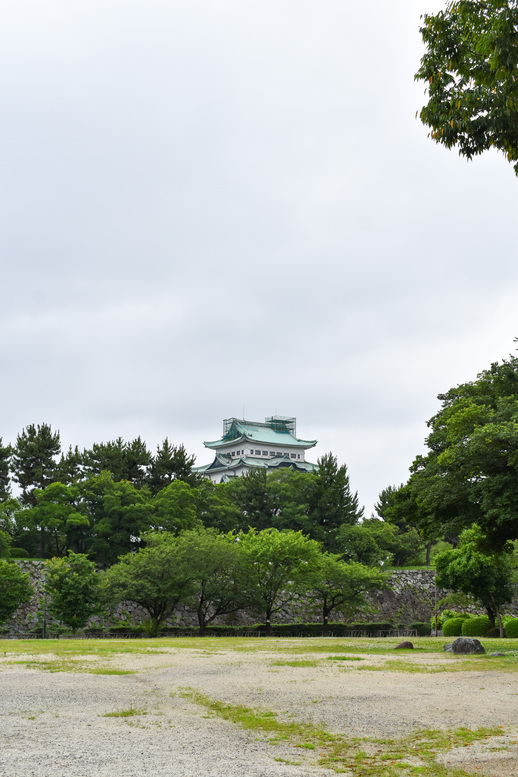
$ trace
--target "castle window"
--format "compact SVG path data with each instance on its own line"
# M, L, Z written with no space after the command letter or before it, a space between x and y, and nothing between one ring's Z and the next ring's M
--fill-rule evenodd
M262 455L265 456L269 455L268 454L268 452L266 451L262 451Z
M255 450L255 455L259 456L260 454L261 456L261 451L259 450Z
M297 458L296 457L296 454L293 454L292 452L291 457L293 459Z
M270 457L274 457L275 456L275 452L270 451L269 453Z

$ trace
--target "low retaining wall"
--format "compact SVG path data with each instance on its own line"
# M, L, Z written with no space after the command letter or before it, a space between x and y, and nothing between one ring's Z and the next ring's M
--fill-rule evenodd
M392 573L390 582L391 588L377 593L372 598L372 602L378 613L370 619L378 621L410 624L417 621L428 622L435 609L435 572L432 568L423 570L397 570ZM29 636L42 627L44 610L42 567L45 561L33 560L18 560L17 564L24 572L28 572L35 591L33 598L29 603L20 607L5 625L5 634L9 637ZM93 627L103 627L125 623L137 625L148 618L147 613L138 605L132 602L126 602L119 606L109 619L92 618L89 625ZM275 621L280 623L309 622L319 620L319 614L310 608L302 596L286 609L276 614ZM197 626L196 614L186 606L180 606L173 617L166 625L174 625L190 628ZM224 616L214 621L214 625L251 625L258 620L244 612L239 612L231 616ZM518 616L518 598L505 610ZM58 625L47 612L46 623L49 631ZM447 591L437 590L437 601L445 596ZM332 616L333 620L339 621L343 619L337 613Z

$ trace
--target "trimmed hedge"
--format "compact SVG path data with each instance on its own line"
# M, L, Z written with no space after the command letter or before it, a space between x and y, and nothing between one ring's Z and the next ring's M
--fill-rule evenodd
M462 636L471 637L484 637L492 627L491 623L488 616L476 616L463 621L462 625L461 634Z
M518 638L518 618L512 618L505 621L505 631L506 637L511 638Z
M412 630L416 630L418 636L431 636L431 627L429 623L421 622L416 622L411 624L407 627Z
M456 637L461 636L462 632L462 626L465 620L464 618L460 617L454 617L456 618L451 618L445 621L443 625L443 635L448 637L452 636Z

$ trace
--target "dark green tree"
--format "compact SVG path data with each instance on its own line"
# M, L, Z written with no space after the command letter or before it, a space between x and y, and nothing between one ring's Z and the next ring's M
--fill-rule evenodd
M59 432L53 432L50 425L44 424L36 426L32 424L27 426L17 438L13 459L14 478L20 485L22 489L21 500L24 505L35 506L36 502L35 489L44 489L56 479L56 458L59 454L61 449ZM45 532L43 529L40 533L40 543L39 554L42 559L45 555Z
M346 465L339 466L336 458L333 454L329 453L319 458L317 471L313 476L314 480L309 497L309 518L314 528L311 536L323 543L324 550L336 551L336 535L339 527L345 524L353 525L361 521L364 511L359 505L358 494L352 492Z
M226 498L224 484L215 484L207 478L203 478L202 483L194 490L195 498L196 512L199 520L204 526L213 528L219 533L226 533L244 528L242 514L238 507Z
M375 513L370 521L365 522L366 526L378 535L378 544L392 553L394 566L402 566L411 562L425 549L426 553L426 564L430 565L430 553L433 542L429 537L427 543L422 536L419 528L422 517L427 517L424 509L419 503L411 489L408 485L402 485L397 488L392 486L383 489L375 506ZM391 533L388 528L397 530Z
M10 618L20 605L30 601L34 592L29 580L29 575L21 571L17 565L4 559L0 559L0 624L6 621Z
M101 579L94 565L84 554L79 554L69 551L68 556L63 558L53 558L46 562L44 568L46 593L49 597L49 610L54 617L74 632L78 629L86 626L89 619L101 611Z
M183 444L174 447L166 437L158 448L156 454L150 458L147 477L147 482L153 495L157 493L175 480L183 481L194 487L198 486L205 479L192 471L195 461L195 456L189 456Z
M222 490L226 498L240 510L242 518L242 522L239 528L244 529L249 526L262 530L273 526L278 506L274 501L268 482L268 477L266 469L251 469L244 477L235 478L223 485Z
M145 484L147 477L147 468L151 462L151 455L140 436L130 442L126 442L120 437L113 441L105 443L94 444L90 450L85 450L83 454L84 469L86 474L97 475L104 471L109 471L115 482L126 480L139 489Z
M104 478L102 483L97 482L102 488L102 505L94 498L99 495L93 494L95 506L99 511L98 517L94 524L90 550L95 556L96 561L101 564L114 564L120 555L136 550L140 547L141 537L149 528L152 511L150 494L146 488L137 489L132 483L126 481L114 482L109 478Z
M37 426L30 424L17 437L16 445L14 449L13 462L14 477L23 490L21 500L23 504L35 504L34 488L43 489L55 480L56 466L56 458L60 452L60 437L59 432L53 432L49 425L43 424Z
M68 485L58 482L53 482L44 489L34 489L35 505L27 508L24 512L24 519L29 525L37 529L44 538L45 547L57 556L62 556L68 549L80 554L86 550L88 543L90 524L86 509L80 497L80 488L76 485Z
M11 445L4 445L1 436L0 439L0 502L9 499L11 494L10 483L10 465L12 454L12 449Z
M70 446L66 454L62 454L61 458L57 465L56 472L56 477L59 482L70 485L83 478L83 455L76 445L74 449Z
M449 0L445 10L434 15L426 14L420 30L426 49L415 79L425 81L429 100L420 113L421 121L431 129L430 135L434 141L450 148L457 145L460 154L470 159L491 148L501 151L513 165L518 175L518 0Z

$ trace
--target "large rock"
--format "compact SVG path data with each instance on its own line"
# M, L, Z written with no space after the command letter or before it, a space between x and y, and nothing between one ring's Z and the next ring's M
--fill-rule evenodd
M394 648L395 650L398 649L413 649L413 643L409 641L403 641Z
M478 639L470 637L458 637L452 644L452 652L456 654L481 654L486 652L484 648Z

